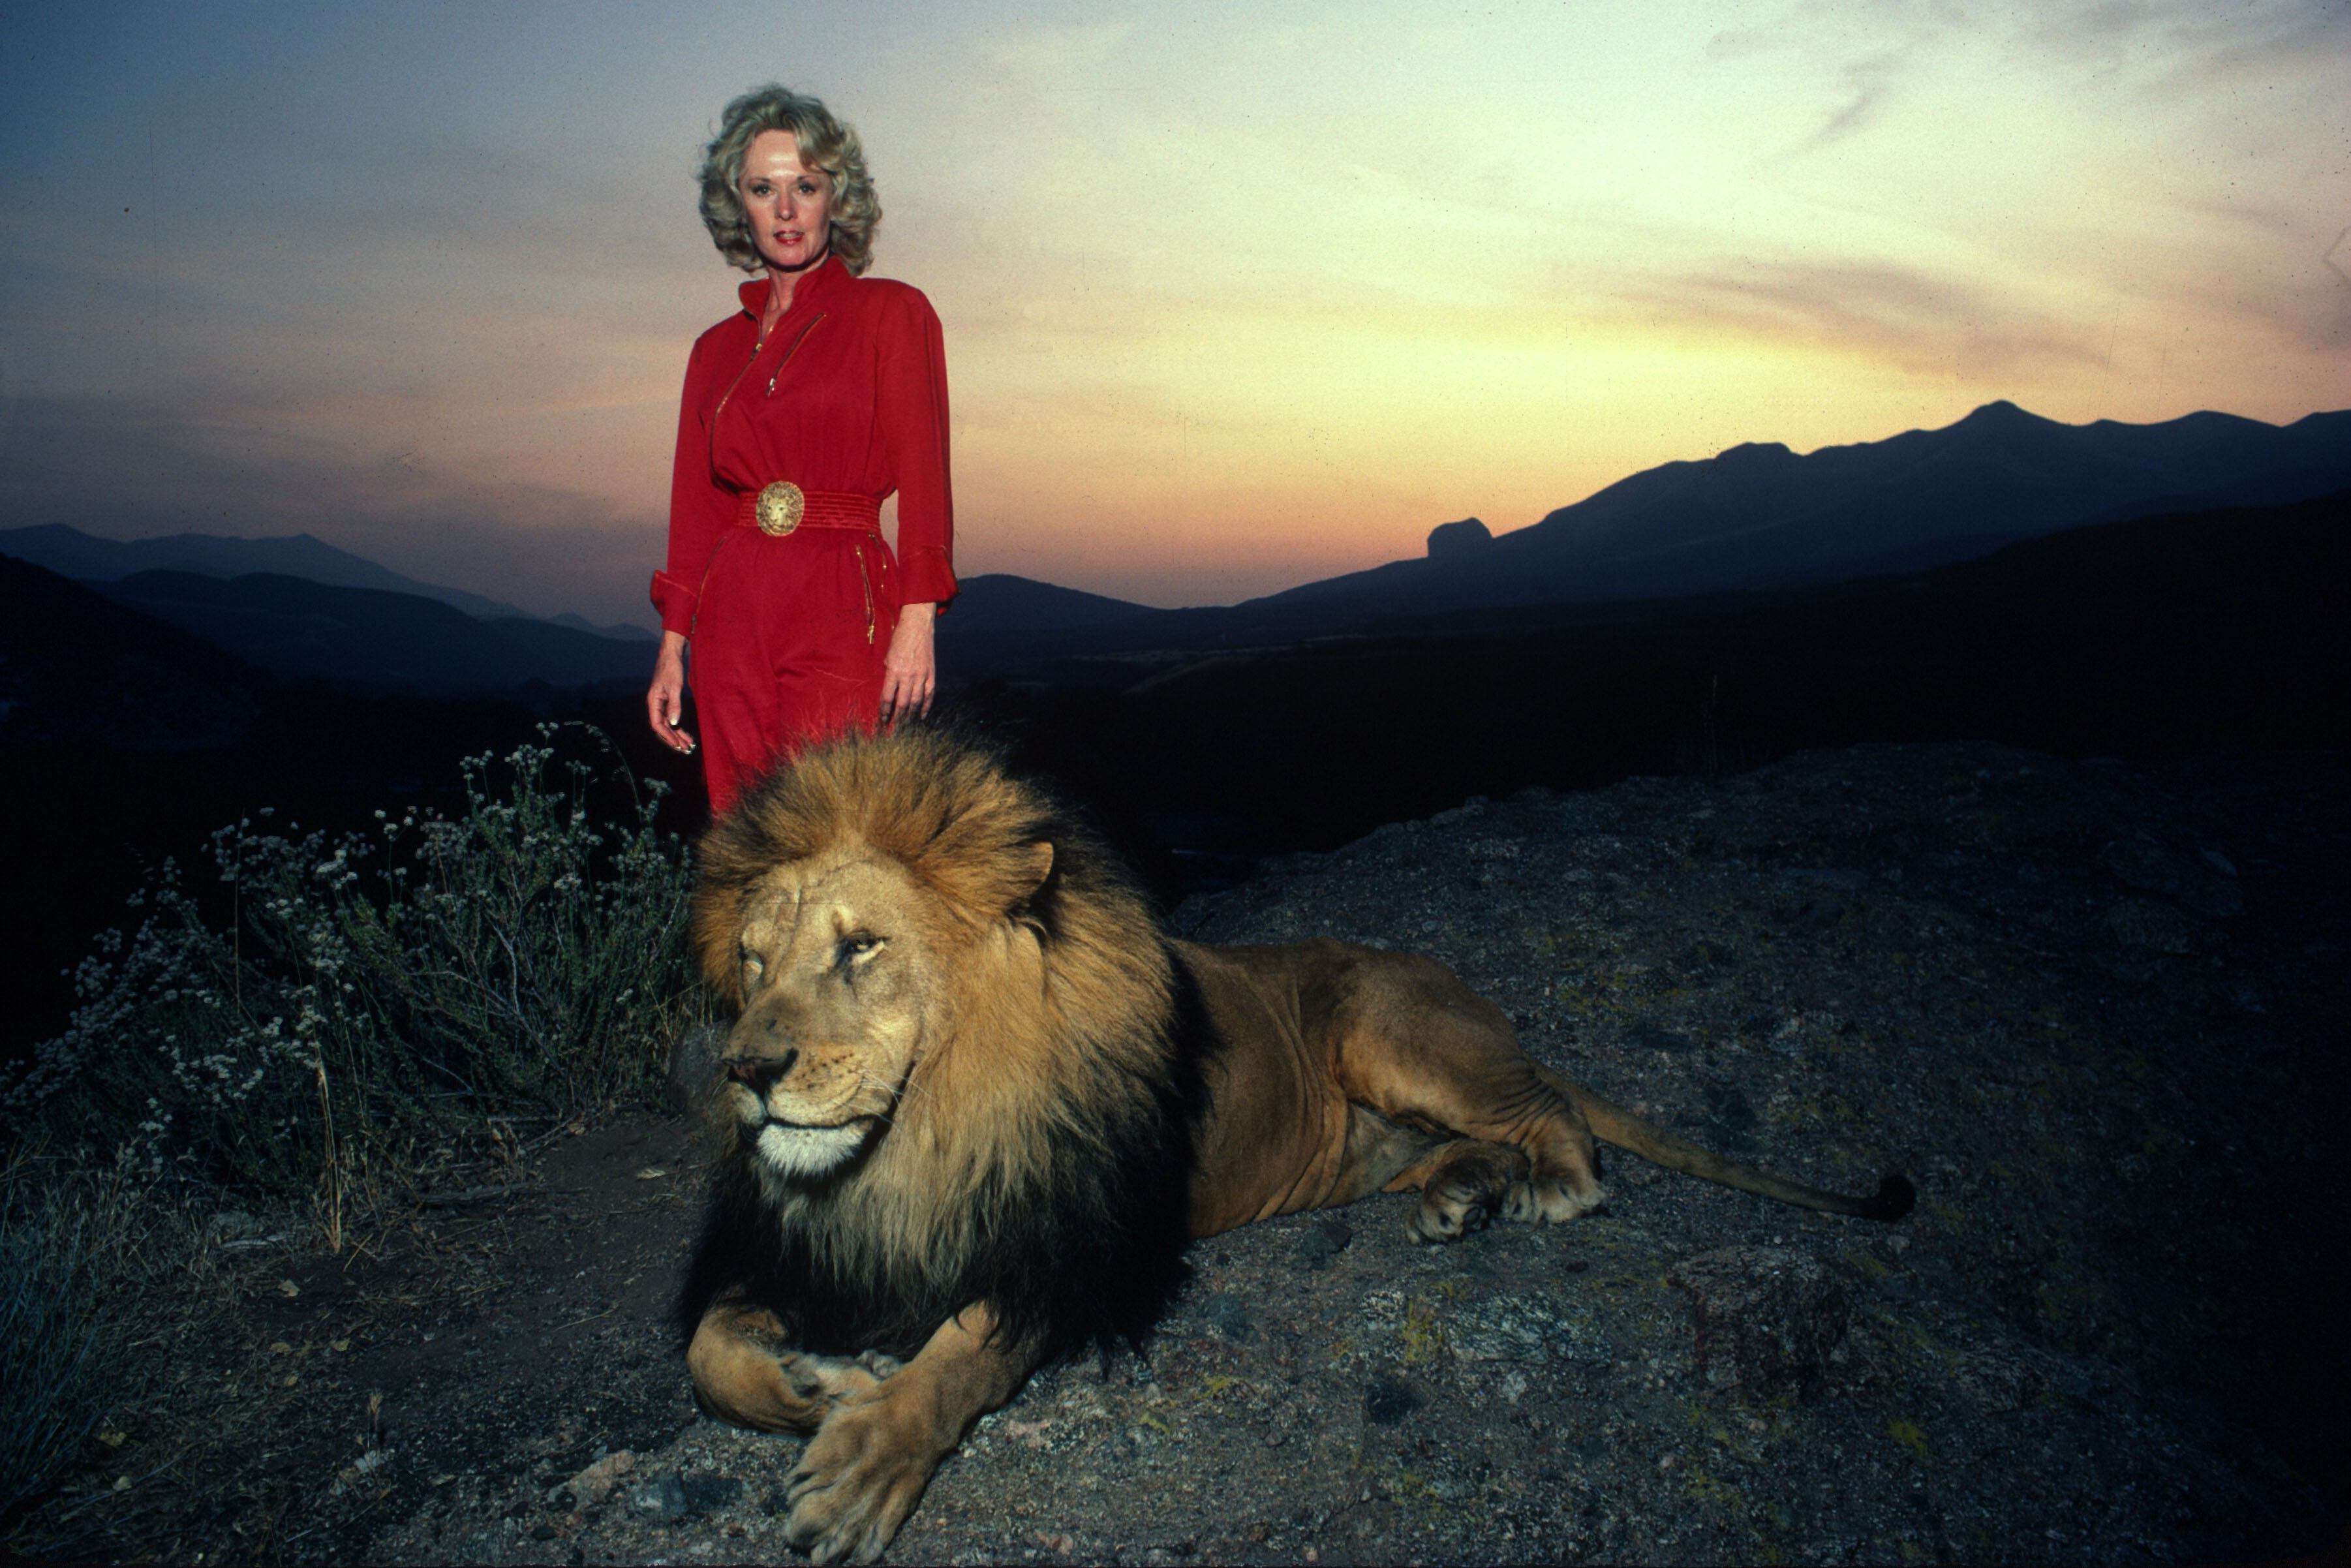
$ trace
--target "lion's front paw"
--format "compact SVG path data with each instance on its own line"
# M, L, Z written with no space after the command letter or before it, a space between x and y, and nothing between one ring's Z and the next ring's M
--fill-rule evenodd
M1541 1177L1512 1185L1506 1197L1502 1209L1507 1219L1525 1223L1542 1221L1563 1223L1601 1207L1605 1201L1605 1191L1593 1182L1587 1182L1581 1190L1558 1178Z
M1484 1228L1492 1217L1491 1196L1463 1184L1432 1184L1405 1222L1407 1239L1417 1244L1439 1244L1454 1242L1473 1232Z
M870 1563L880 1556L917 1503L936 1462L928 1447L894 1419L885 1401L876 1400L837 1408L810 1440L790 1479L787 1500L791 1511L785 1529L789 1543L820 1564L841 1561Z

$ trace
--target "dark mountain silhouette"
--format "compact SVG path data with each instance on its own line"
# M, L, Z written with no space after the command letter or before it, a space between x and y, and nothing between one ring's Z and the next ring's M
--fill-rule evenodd
M1180 884L1218 862L1239 868L1266 852L1332 848L1384 822L1525 787L1593 788L1637 773L1737 770L1804 748L1866 741L1991 740L2080 758L2172 753L2220 747L2322 749L2351 741L2351 490L2311 501L2129 520L2063 531L1931 570L1833 584L1630 602L1542 605L1368 621L1360 633L1143 652L1094 641L1032 642L1024 659L954 694L952 705L1016 737L1081 800L1119 801L1131 815L1125 839L1158 841L1155 874Z
M331 586L285 575L257 573L225 580L193 573L157 570L96 585L98 592L225 648L283 678L324 680L433 695L495 693L538 683L559 687L643 679L651 666L646 643L600 636L520 615L491 622L479 621L438 600L371 589Z
M519 608L476 594L411 579L306 534L255 538L191 533L127 541L101 538L61 524L0 530L0 551L81 581L111 582L145 571L174 571L225 579L258 573L298 578L330 586L380 590L438 600L480 620L527 616Z
M1303 585L1235 607L1258 615L1421 612L1533 602L1636 599L1835 580L1979 556L2014 540L2086 523L2225 505L2270 504L2324 495L2351 483L2351 411L2313 414L2284 428L2208 411L2158 424L2064 425L1997 401L1948 427L1798 455L1781 444L1741 444L1707 461L1671 463L1628 477L1529 527L1480 544L1464 525L1446 525L1431 536L1429 556Z
M549 685L563 686L624 682L641 685L651 677L655 640L641 633L626 636L582 631L566 623L528 618L507 618L486 622L490 629L538 662Z
M941 619L938 629L944 637L957 638L1008 632L1043 632L1100 628L1157 613L1150 607L1010 574L996 573L963 579L949 613Z
M658 641L659 632L643 626L624 623L597 623L573 612L562 612L544 619L554 624L599 636L626 641L651 643Z
M230 746L247 733L270 680L263 671L197 635L114 602L85 586L19 559L0 557L0 743L16 746L39 742L91 743L133 752L181 751Z
M645 733L640 692L651 654L646 643L597 639L531 621L526 632L594 642L631 673L621 687L517 685L503 693L465 697L310 680L285 681L187 631L28 562L0 556L0 814L15 830L0 838L0 880L27 910L0 949L0 990L12 1003L0 1027L0 1067L64 1027L74 997L68 977L96 932L141 919L122 900L171 856L216 922L229 915L206 844L213 831L246 819L259 831L375 831L377 812L413 807L448 813L465 810L460 758L509 753L549 718L590 717L614 741L619 757L588 747L602 808L623 809L609 762L623 756L638 779L661 779L676 791L664 801L663 825L672 831L697 827L702 810L697 762L674 757ZM434 601L379 594L441 640L472 632L483 641L466 645L487 662L523 655L490 628ZM277 578L286 604L310 607L331 643L337 612L319 609L319 596L370 594ZM231 591L240 586L194 577L192 591Z

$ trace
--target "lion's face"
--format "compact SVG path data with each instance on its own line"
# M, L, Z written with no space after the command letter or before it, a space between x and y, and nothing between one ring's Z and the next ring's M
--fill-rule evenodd
M954 939L904 868L884 857L782 865L760 882L747 903L739 940L744 1010L720 1057L727 1074L724 1092L758 1161L777 1178L813 1180L838 1169L883 1133L925 1045L927 1006L939 990L941 946Z

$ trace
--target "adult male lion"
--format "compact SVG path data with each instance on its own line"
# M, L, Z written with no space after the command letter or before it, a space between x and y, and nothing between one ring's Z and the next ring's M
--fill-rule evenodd
M904 729L819 750L768 780L705 839L694 925L705 975L741 1009L721 1056L734 1123L680 1307L697 1398L713 1415L752 1428L814 1432L790 1480L789 1539L821 1562L877 1557L913 1509L938 1460L1050 1355L1146 1333L1185 1276L1185 1243L1259 1218L1417 1188L1413 1239L1452 1240L1493 1215L1564 1221L1598 1205L1593 1134L1662 1164L1812 1208L1891 1219L1909 1207L1909 1184L1891 1177L1875 1199L1849 1199L1735 1166L1636 1120L1529 1059L1502 1015L1433 959L1330 942L1219 949L1169 939L1113 860L1037 789L1008 777L989 754L932 731Z

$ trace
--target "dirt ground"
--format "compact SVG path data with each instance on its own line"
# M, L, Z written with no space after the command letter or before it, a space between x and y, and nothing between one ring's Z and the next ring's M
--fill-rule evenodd
M2344 1172L2351 769L2331 758L2085 765L1986 746L1823 751L1721 779L1639 779L1582 796L1529 792L1386 829L1329 856L1295 856L1173 920L1199 940L1259 942L1326 935L1436 953L1514 1016L1528 1049L1604 1093L1724 1151L1848 1191L1907 1169L1920 1205L1894 1226L1812 1216L1612 1156L1604 1211L1558 1228L1499 1225L1451 1249L1408 1245L1401 1197L1249 1228L1196 1247L1195 1284L1148 1353L1042 1373L945 1464L889 1559L895 1562L2201 1562L2319 1552L2345 1530L2344 1414L2351 1356L2341 1325L2351 1205ZM687 1120L642 1117L550 1137L380 1222L330 1256L309 1228L225 1244L190 1275L216 1308L113 1428L31 1548L56 1557L573 1563L787 1560L778 1501L799 1444L731 1430L696 1415L665 1309L698 1206L701 1137Z

